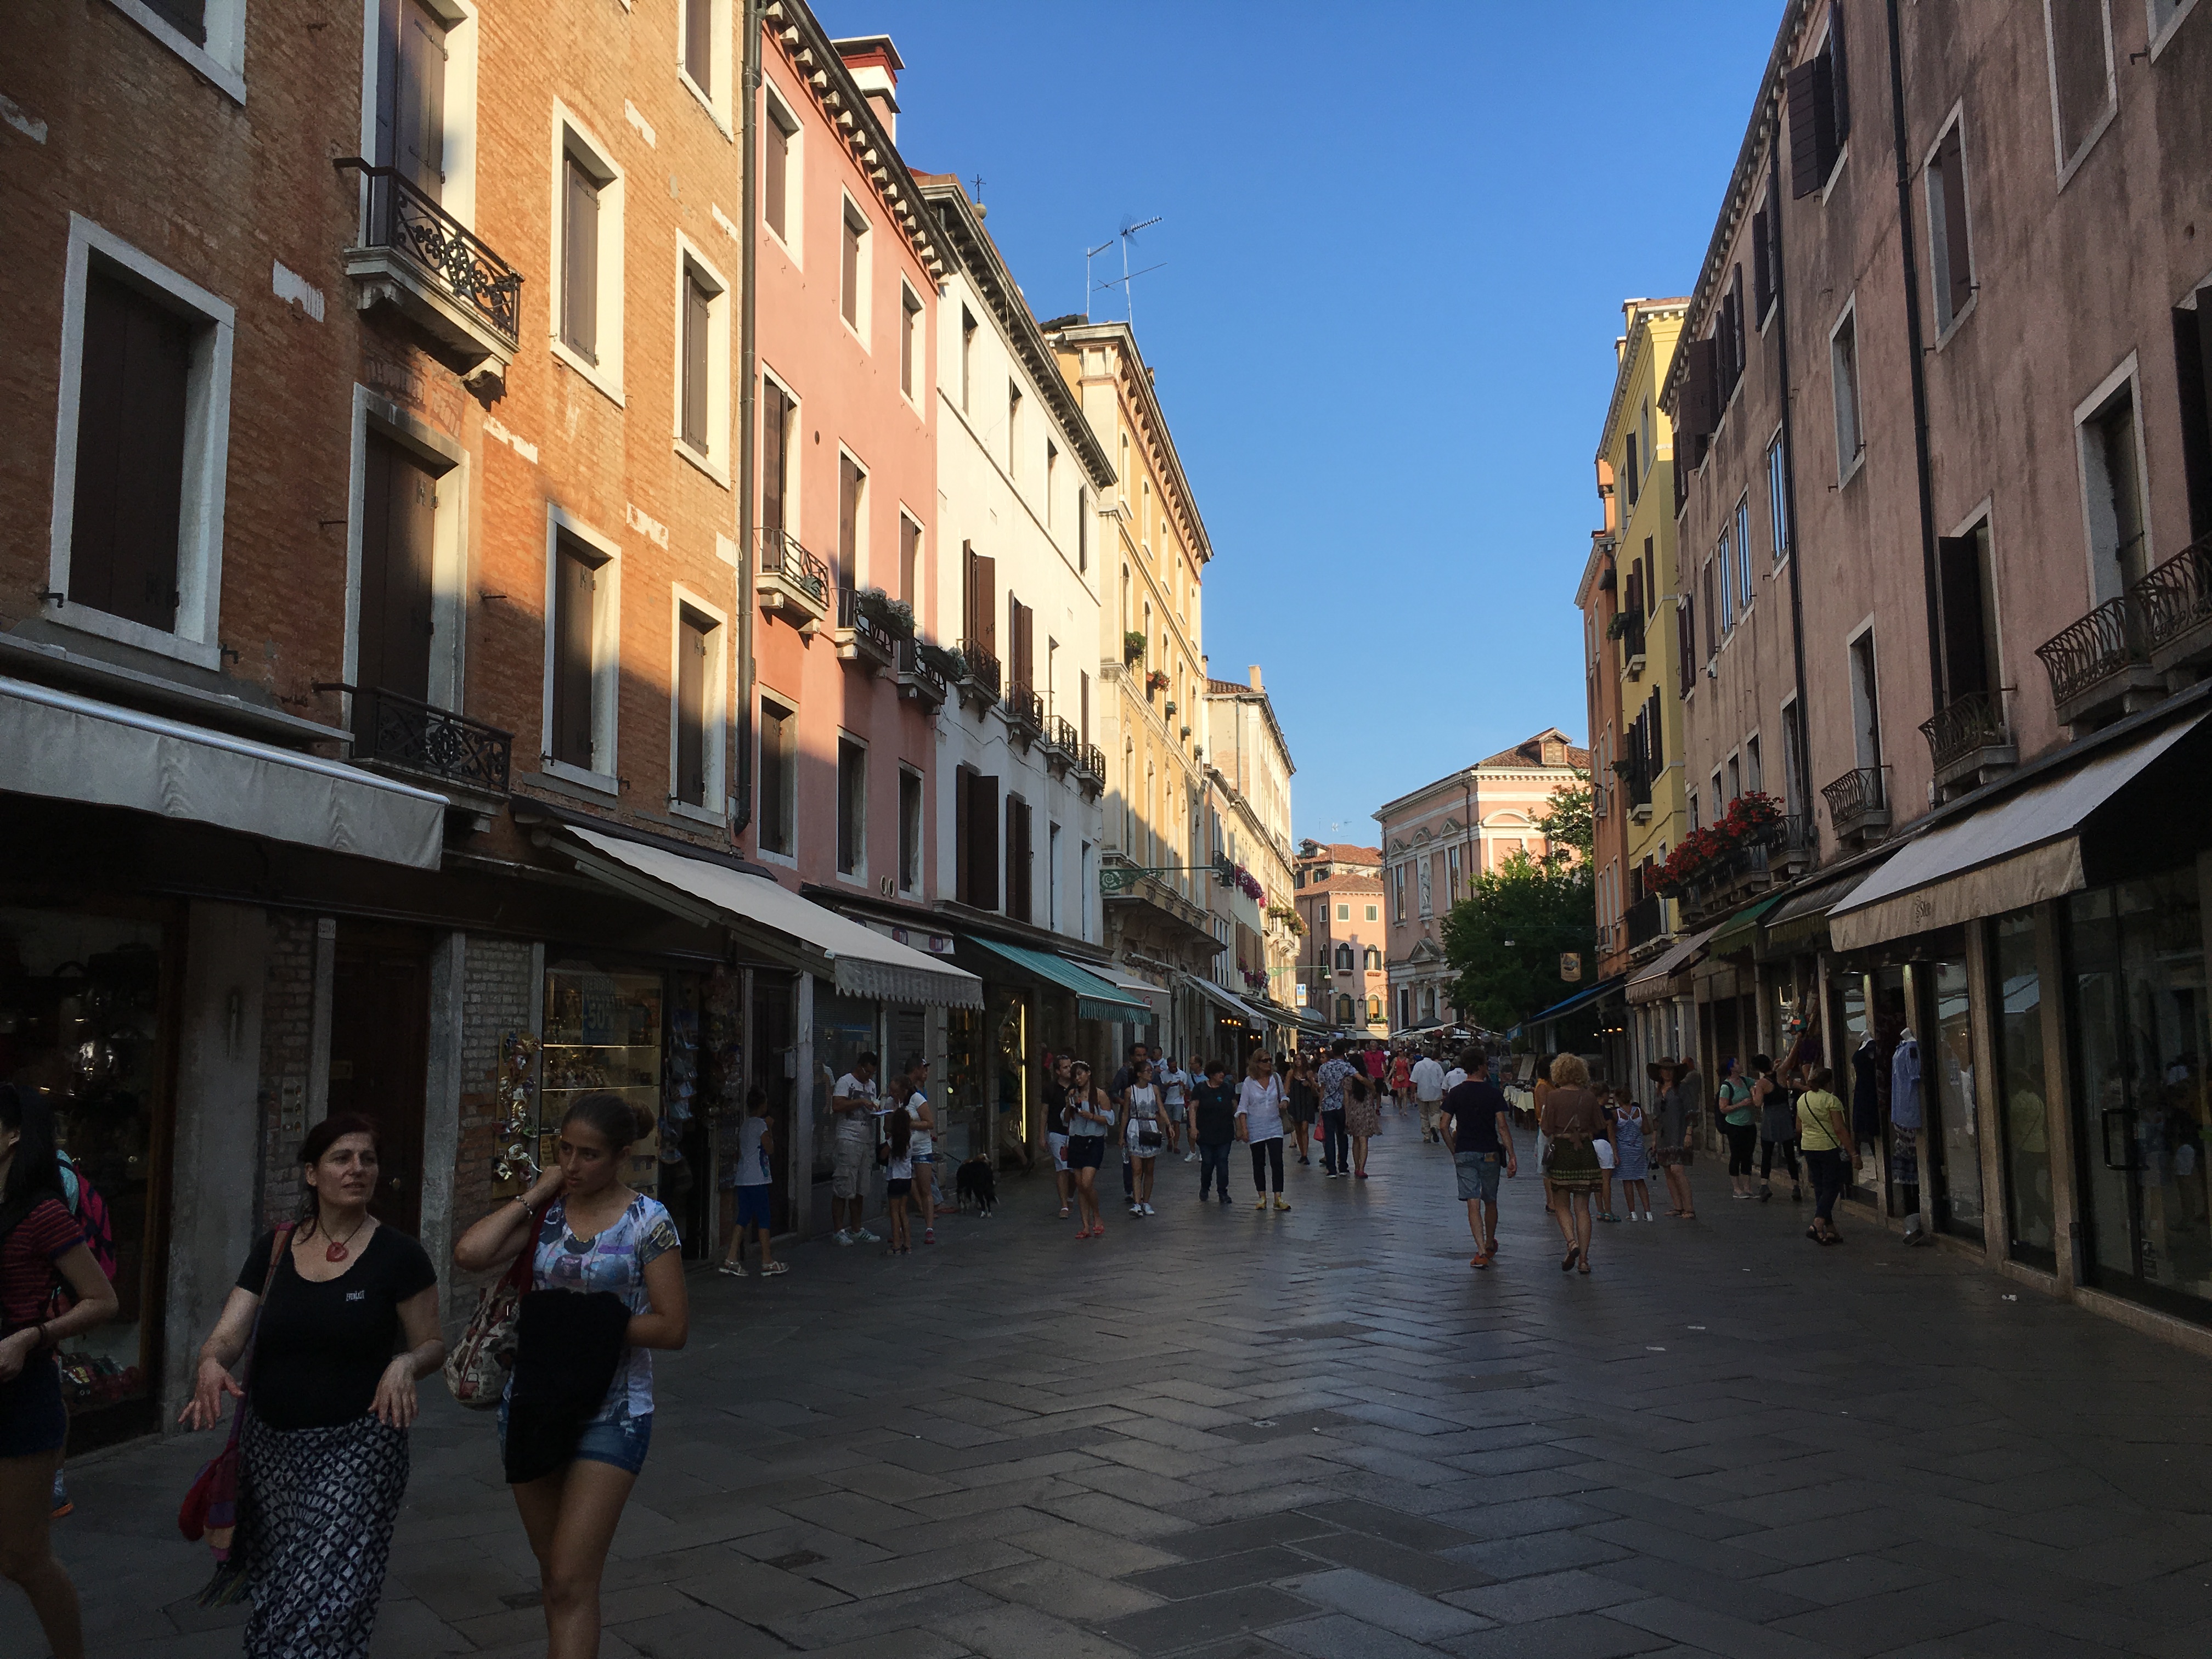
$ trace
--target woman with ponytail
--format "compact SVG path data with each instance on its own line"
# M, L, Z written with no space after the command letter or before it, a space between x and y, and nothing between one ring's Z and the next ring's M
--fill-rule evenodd
M599 1649L601 1583L606 1554L651 1440L653 1408L652 1349L682 1349L688 1337L688 1304L678 1234L665 1206L624 1182L631 1145L650 1127L619 1096L602 1090L575 1097L559 1127L556 1165L471 1228L455 1245L455 1263L470 1273L506 1268L524 1249L532 1252L531 1290L520 1304L517 1358L499 1413L502 1455L530 1545L540 1567L542 1599L549 1636L548 1659L593 1659Z

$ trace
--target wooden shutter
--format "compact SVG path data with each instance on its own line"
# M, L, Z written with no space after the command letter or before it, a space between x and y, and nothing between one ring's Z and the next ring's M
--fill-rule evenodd
M836 794L836 857L838 872L848 874L857 872L861 867L862 804L866 785L865 751L860 745L841 738L837 747Z
M963 764L956 769L954 793L955 816L955 862L956 900L962 904L973 904L973 863L971 814L973 769Z
M685 69L700 90L712 98L713 20L713 0L681 0L684 9Z
M779 386L763 380L762 403L763 459L761 526L769 538L779 542L786 528L786 495L787 473L788 403ZM770 556L781 557L781 546L769 550Z
M1828 9L1829 33L1823 60L1827 72L1827 99L1829 125L1823 176L1831 169L1850 131L1850 110L1843 0L1830 0Z
M1771 303L1772 294L1772 277L1769 235L1769 213L1765 206L1754 212L1752 234L1753 245L1753 302L1755 317L1763 319Z
M1644 544L1643 568L1645 578L1644 587L1646 616L1656 613L1659 588L1658 571L1654 550L1654 538L1646 537Z
M1677 437L1701 438L1709 435L1717 427L1717 409L1715 341L1710 337L1691 342L1684 349L1686 361L1684 374L1677 396L1674 422Z
M1940 701L1945 704L1990 689L1989 665L1983 618L1984 598L1978 534L1938 538L1939 601L1944 659Z
M68 598L71 601L168 633L175 626L192 325L94 266L86 275Z
M1692 596L1686 593L1680 598L1676 611L1679 659L1679 695L1687 696L1694 683L1695 662L1695 603Z
M405 0L398 47L397 125L394 163L398 172L434 201L441 199L443 178L443 97L447 56L445 24L429 15L418 0Z
M698 806L707 806L705 708L711 625L686 610L681 612L678 647L677 723L677 795L680 800Z
M1937 155L1944 219L1948 315L1954 319L1965 308L1973 292L1962 149L1962 124L1955 122L1940 145Z
M1012 919L1028 922L1031 918L1030 863L1030 814L1028 804L1018 796L1008 795L1006 812L1006 914Z
M432 594L437 484L435 476L414 453L374 432L366 441L359 635L356 681L365 690L389 690L419 702L428 701L431 641L434 631ZM356 714L368 717L373 699L356 703Z
M910 605L917 602L921 530L919 526L902 514L900 521L901 538L899 599Z
M1642 716L1646 726L1649 757L1655 781L1658 772L1663 766L1663 724L1659 690L1655 687L1648 699Z
M1639 497L1638 465L1639 460L1637 434L1631 433L1626 436L1625 448L1624 482L1626 503L1632 507Z
M988 911L1000 909L999 778L971 772L968 779L970 799L969 815L970 905Z
M1817 194L1825 181L1827 170L1821 163L1820 131L1822 123L1818 106L1821 62L1816 58L1790 69L1785 78L1785 98L1790 142L1792 199Z
M762 187L764 218L769 227L780 237L787 236L787 196L790 137L772 108L765 108L760 125L763 139Z
M1010 652L1009 673L1012 685L1034 690L1033 666L1033 611L1009 595Z
M2182 441L2191 538L2212 536L2212 283L2197 290L2195 310L2177 309L2172 313Z
M791 717L782 710L763 702L761 711L759 744L760 809L757 819L760 848L764 851L788 854L791 850L788 830L791 783L786 743Z
M683 334L683 436L684 441L701 454L712 454L708 429L710 295L687 264L684 278L684 297ZM695 9L704 9L702 0L693 0Z
M565 543L557 551L553 675L553 757L590 770L594 766L592 710L594 627L597 599L595 568Z
M1708 659L1717 655L1718 644L1716 620L1718 614L1714 598L1715 571L1713 561L1709 558L1704 564L1702 576L1702 595L1705 615L1705 653Z
M969 642L994 659L998 654L995 623L996 604L995 563L994 558L970 551L969 556L969 611L967 622Z
M1636 559L1632 563L1622 609L1629 613L1641 615L1642 610L1643 562Z
M837 586L848 587L856 585L860 503L864 475L850 458L841 454L838 538L836 579Z
M1087 672L1079 672L1079 732L1081 742L1088 748L1089 744L1089 725L1091 691L1091 681Z
M914 392L914 380L916 307L902 291L901 296L900 374L902 392L911 397Z
M841 301L842 314L848 324L857 328L857 287L860 234L849 220L841 216Z
M598 286L599 186L573 155L564 158L567 179L563 246L562 339L569 347L596 366Z

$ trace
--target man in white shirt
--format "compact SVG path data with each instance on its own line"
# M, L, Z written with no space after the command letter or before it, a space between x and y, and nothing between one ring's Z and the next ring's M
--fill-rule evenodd
M830 1103L836 1126L832 1186L833 1242L842 1246L881 1239L865 1225L867 1169L874 1151L877 1054L865 1050L854 1057L852 1070L836 1080Z
M1176 1060L1164 1055L1155 1066L1154 1082L1160 1087L1166 1133L1168 1155L1172 1156L1179 1150L1182 1127L1187 1119L1188 1092L1195 1081ZM1194 1139L1190 1150L1182 1152L1185 1162L1195 1159Z
M1438 1123L1441 1104L1445 1091L1445 1070L1432 1053L1425 1053L1412 1068L1411 1079L1419 1109L1424 1131L1425 1143L1439 1140Z

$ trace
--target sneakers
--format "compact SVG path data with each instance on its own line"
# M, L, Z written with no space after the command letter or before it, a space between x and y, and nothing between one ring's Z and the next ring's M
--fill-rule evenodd
M854 1232L853 1237L856 1242L876 1243L884 1241L864 1224Z
M1128 1206L1128 1213L1133 1216L1141 1216L1144 1212L1144 1206L1139 1203L1133 1200Z
M726 1275L738 1277L750 1277L742 1263L726 1261L718 1267L718 1273Z
M925 1244L933 1245L936 1241L933 1227L925 1229L924 1235L924 1241Z
M1771 1188L1768 1183L1762 1182L1758 1194L1759 1200L1764 1203L1771 1200L1772 1195Z
M1157 1215L1157 1212L1148 1201L1139 1206L1144 1215L1150 1217Z
M1621 1218L1609 1212L1600 1212L1596 1218L1599 1222L1607 1223L1619 1223Z
M1273 1208L1278 1211L1288 1211L1291 1206L1289 1201L1279 1194L1273 1200Z
M759 1271L760 1276L766 1277L782 1275L789 1271L788 1263L778 1261L773 1261L763 1264Z
M1187 1164L1196 1160L1197 1156L1194 1152L1187 1152L1182 1156L1182 1160Z
M1268 1201L1266 1194L1262 1193L1255 1201L1255 1209L1261 1211L1265 1211L1267 1207Z
M64 1469L57 1468L52 1484L50 1518L57 1520L65 1517L73 1512L74 1504L67 1495Z
M839 1229L831 1235L832 1243L840 1246L851 1246L858 1241L848 1229Z

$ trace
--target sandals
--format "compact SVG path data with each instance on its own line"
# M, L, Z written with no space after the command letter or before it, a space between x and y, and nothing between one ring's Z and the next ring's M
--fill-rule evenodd
M1580 1246L1571 1246L1561 1263L1561 1271L1565 1272L1574 1271L1581 1254Z
M1577 1272L1583 1275L1588 1275L1592 1272L1589 1263L1586 1260L1578 1263Z
M788 1264L780 1260L765 1264L760 1270L760 1275L763 1277L781 1275L789 1271Z

